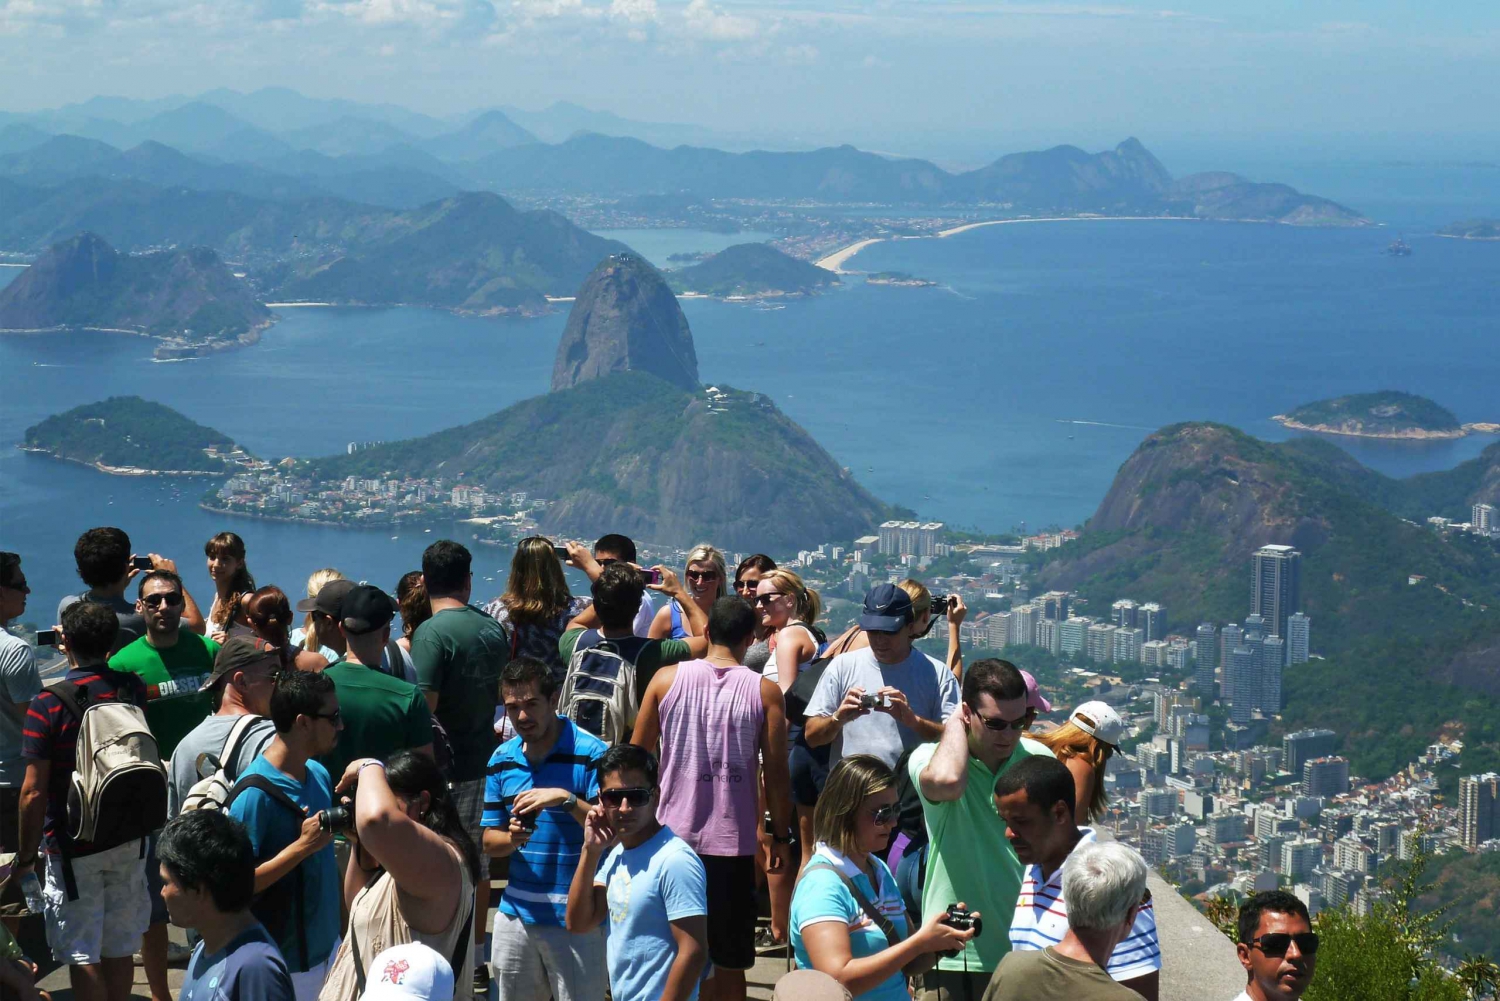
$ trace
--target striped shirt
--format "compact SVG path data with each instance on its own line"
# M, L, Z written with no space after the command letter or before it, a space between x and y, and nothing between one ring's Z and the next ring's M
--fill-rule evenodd
M511 805L519 794L532 789L561 788L584 800L596 800L599 792L595 766L606 749L604 742L559 716L557 724L561 729L548 757L535 764L527 760L520 736L504 742L491 756L486 776L482 828L503 828L509 825ZM511 855L508 882L498 909L529 924L562 926L569 887L581 853L584 830L568 810L555 806L533 814L538 822L524 846Z
M1067 909L1062 894L1062 865L1044 880L1040 865L1026 866L1024 879L1009 934L1013 950L1038 950L1057 945L1068 931ZM1161 969L1161 953L1152 903L1148 902L1138 913L1130 933L1114 950L1105 968L1115 981L1135 979ZM1081 828L1080 845L1096 841L1095 832L1090 828Z
M48 854L58 853L59 824L66 817L66 805L76 761L75 751L80 722L53 693L45 690L30 701L23 732L22 753L25 759L50 762L48 799L44 832L44 844ZM79 700L85 706L95 701L128 700L143 708L146 703L144 686L136 676L101 667L97 668L71 668L64 677L64 682L87 690L87 697ZM95 850L89 842L72 842L69 853L77 857L93 854Z

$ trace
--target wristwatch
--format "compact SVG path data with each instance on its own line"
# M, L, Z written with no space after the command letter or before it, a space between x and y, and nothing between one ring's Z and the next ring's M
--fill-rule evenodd
M562 805L564 809L570 811L574 809L578 801L576 794L569 792L566 799Z
M790 833L784 836L773 834L773 843L786 845L796 843L796 836Z

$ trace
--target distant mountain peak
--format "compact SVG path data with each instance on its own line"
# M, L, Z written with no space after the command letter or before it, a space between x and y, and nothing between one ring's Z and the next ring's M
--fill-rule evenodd
M696 355L689 326L675 296L660 273L644 259L632 253L616 253L602 260L579 289L557 352L552 382L554 392L616 372L645 371L690 391L700 386Z

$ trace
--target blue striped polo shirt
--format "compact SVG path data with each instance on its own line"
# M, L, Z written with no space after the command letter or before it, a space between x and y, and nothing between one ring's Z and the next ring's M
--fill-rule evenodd
M503 828L509 824L511 804L520 793L536 788L563 788L585 801L598 799L597 762L608 747L603 741L559 716L560 734L546 759L534 765L526 758L519 735L504 743L491 756L486 775L482 827ZM581 853L583 828L566 809L555 807L539 812L537 826L524 846L511 855L508 883L498 908L503 912L530 924L563 926L569 887Z

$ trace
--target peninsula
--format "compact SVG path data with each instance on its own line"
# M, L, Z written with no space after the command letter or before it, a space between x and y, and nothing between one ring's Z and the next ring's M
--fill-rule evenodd
M1356 394L1309 403L1283 415L1276 415L1272 419L1290 429L1359 437L1412 440L1461 438L1473 431L1488 429L1489 425L1462 425L1448 409L1426 398L1402 392L1388 390L1373 393Z
M220 476L260 462L240 448L225 434L197 423L169 407L132 395L79 406L27 428L20 449L82 464L112 475Z
M765 243L746 243L732 246L692 266L666 274L666 278L675 291L720 297L753 298L775 296L812 294L839 283L837 276L828 270L790 256Z
M1448 238L1483 241L1500 241L1500 219L1473 219L1454 223L1437 231L1436 236Z

